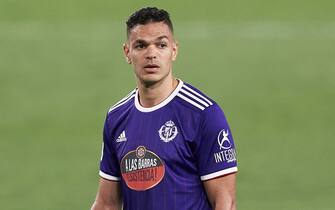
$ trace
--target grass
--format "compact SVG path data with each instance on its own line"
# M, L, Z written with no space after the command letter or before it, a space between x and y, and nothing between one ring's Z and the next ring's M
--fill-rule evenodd
M333 180L335 172L332 162L334 158L335 84L334 58L335 54L334 15L328 12L332 2L324 1L317 5L307 3L295 14L296 1L291 8L288 1L274 8L268 3L257 1L249 7L255 14L245 4L242 9L237 3L225 3L221 5L233 9L222 15L218 13L211 14L209 6L195 4L189 9L200 13L184 13L173 2L160 5L170 9L175 18L176 35L180 43L180 54L173 70L177 76L201 89L222 105L232 128L238 148L239 165L238 198L239 209L306 210L313 209L326 210L334 208L335 184ZM0 202L3 209L45 209L49 210L88 209L94 198L97 186L102 124L108 107L126 94L134 87L134 79L130 66L126 65L122 56L122 43L124 39L124 28L121 20L141 4L123 7L125 3L83 3L80 8L75 7L79 4L76 0L66 4L62 1L50 7L41 1L36 1L31 5L19 5L12 1L2 1L0 26L0 149L1 179ZM121 8L110 15L108 8ZM192 5L188 0L185 5Z

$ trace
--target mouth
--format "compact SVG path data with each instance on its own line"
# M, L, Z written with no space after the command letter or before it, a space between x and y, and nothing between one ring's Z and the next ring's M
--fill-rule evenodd
M154 73L161 67L159 65L155 64L147 64L149 65L145 65L144 68L148 73Z
M144 68L149 69L159 68L160 66L156 64L147 64L149 65L145 65Z

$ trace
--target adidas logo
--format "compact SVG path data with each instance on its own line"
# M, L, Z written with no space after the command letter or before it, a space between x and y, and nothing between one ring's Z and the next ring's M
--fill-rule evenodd
M116 140L116 142L120 142L127 141L126 134L125 136L125 131L123 130L122 132Z

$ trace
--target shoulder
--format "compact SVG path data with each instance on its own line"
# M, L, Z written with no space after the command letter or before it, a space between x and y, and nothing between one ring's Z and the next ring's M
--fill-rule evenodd
M132 91L116 103L109 108L105 119L104 128L105 132L107 132L109 136L113 135L114 128L116 127L126 119L129 113L129 112L132 108L134 103L134 99L136 91L136 89Z
M218 103L198 89L191 85L187 83L183 83L181 88L177 95L180 104L187 108L182 109L181 115L194 116L198 116L199 122L204 125L204 124L208 124L212 125L213 123L222 124L222 123L226 124L226 118L224 112L222 108Z
M107 117L114 115L117 115L117 113L122 113L129 109L134 103L133 102L135 97L136 91L136 89L135 89L130 92L124 97L116 103L109 108L107 115Z
M213 99L209 97L201 91L188 83L184 83L181 87L176 96L176 102L174 107L172 107L174 111L180 120L180 125L187 139L196 139L201 142L201 136L209 134L216 135L218 130L222 129L222 127L226 127L227 123L223 111L219 105Z
M213 108L210 107L213 107L218 106L216 102L201 91L190 84L183 82L183 83L177 95L178 101L186 107L196 112L200 113L204 113L208 112L205 110L209 110Z
M179 116L183 116L185 120L186 119L194 119L201 124L213 121L221 120L225 118L223 110L218 103L198 89L191 85L187 83L183 83L179 90L177 95L178 107L175 108L178 112Z

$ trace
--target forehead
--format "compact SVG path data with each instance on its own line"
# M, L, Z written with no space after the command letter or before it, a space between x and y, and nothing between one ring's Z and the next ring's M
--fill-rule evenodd
M132 30L131 28L129 36L129 41L132 42L140 39L141 40L148 40L146 41L154 40L160 37L164 36L168 37L169 40L172 40L173 36L171 31L168 26L168 25L162 22L155 22L151 23L148 23L144 25L138 24L140 25L136 25Z

